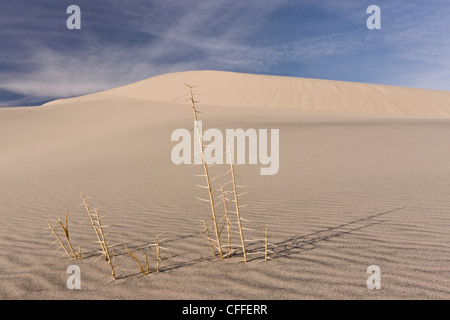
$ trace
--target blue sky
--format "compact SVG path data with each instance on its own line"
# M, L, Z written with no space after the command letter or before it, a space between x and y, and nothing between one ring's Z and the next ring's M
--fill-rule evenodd
M34 105L56 98L75 96L112 88L168 72L209 69L264 74L375 83L450 91L450 1L446 0L388 0L244 0L130 0L126 1L110 0L1 0L0 8L0 106ZM381 30L370 30L366 27L367 7L374 4L381 8ZM67 30L67 7L74 4L81 8L81 30Z

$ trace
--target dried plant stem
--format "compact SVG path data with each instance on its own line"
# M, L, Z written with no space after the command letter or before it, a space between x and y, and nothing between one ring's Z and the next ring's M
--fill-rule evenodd
M147 275L150 274L148 259L147 255L143 251L145 262L145 270L137 257L130 249L126 248L128 255L130 255L138 264L140 268L140 270L143 275Z
M150 275L150 268L147 254L144 253L146 252L143 252L145 261L146 269L147 276L149 273Z
M268 224L266 224L265 231L265 261L268 261L268 237L269 239L268 232Z
M197 112L194 97L193 98L192 86L187 85L189 89L190 97L191 102L194 115L195 127L197 131L197 135L199 140L198 142L200 147L203 167L204 169L207 186L209 196L209 200L211 207L212 218L214 225L214 230L216 235L217 243L217 248L219 253L220 259L224 260L220 239L220 235L219 231L218 222L216 216L215 206L213 193L211 185L211 180L209 174L208 167L206 163L204 152L204 148L202 139L202 135L198 126Z
M101 248L100 252L102 257L103 255L107 263L110 267L113 278L115 281L117 278L113 262L113 256L110 252L107 239L106 240L107 233L104 232L100 217L97 209L94 210L96 214L93 214L88 205L86 199L80 190L81 197L84 205L88 214L88 217L94 230L98 240L98 242Z
M239 208L238 196L236 184L235 174L234 169L233 160L231 156L231 152L229 152L230 162L230 169L232 177L232 183L233 187L234 199L237 217L239 232L241 240L242 250L243 250L244 262L247 262L247 254L245 244L245 240L243 232L243 230Z
M46 218L46 222L47 222L49 228L56 239L54 243L59 241L60 246L66 253L70 258L75 258L73 259L81 260L81 246L79 249L79 253L75 251L70 240L68 222L68 217L69 211L67 211L66 215L66 219L64 225L59 216L58 217L58 221L64 233L65 239L67 246L65 245L63 240L58 234L56 231L54 226L49 222L48 218Z
M223 188L223 186L221 189L222 195L221 195L224 207L225 216L226 220L227 237L228 253L228 259L231 255L232 250L231 243L231 223L229 218L227 201L225 196L225 192Z
M159 240L159 236L157 235L155 239L156 257L156 273L159 273L159 271L161 260L160 249Z
M58 216L58 221L60 225L64 232L67 242L72 254L75 259L79 259L79 255L74 250L70 240L69 233L68 220L69 210L67 210L66 215L65 223L64 225Z
M109 265L111 269L111 274L115 281L117 278L113 263L113 257L110 252L106 238L106 234L104 233L103 228L101 223L101 219L98 213L98 209L95 209L96 221L97 225L94 229L98 229L98 234L100 235L100 239L99 243L100 243L103 249L103 255L105 256L106 260Z
M71 258L73 258L68 250L57 233L56 232L54 228L50 222L49 221L47 217L46 220L46 221L50 229L57 240L62 248L63 248L67 255Z
M102 251L103 252L105 251L104 244L103 246L102 240L95 222L93 215L85 198L83 193L80 190L80 192L83 202L84 205L88 214L89 219L97 237L99 244L101 245Z
M206 238L208 241L210 245L212 251L212 255L215 256L216 256L216 250L212 239L211 239L209 231L205 221L203 221L204 233L205 231Z

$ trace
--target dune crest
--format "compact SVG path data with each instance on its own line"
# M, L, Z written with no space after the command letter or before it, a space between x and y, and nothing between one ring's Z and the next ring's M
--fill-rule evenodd
M83 100L121 98L174 103L186 103L186 88L183 83L197 86L198 99L202 105L294 109L314 111L351 112L390 115L450 117L450 92L443 91L340 81L262 75L217 71L190 71L183 72L171 73L153 77L124 86L80 97L52 101L45 105L75 102Z

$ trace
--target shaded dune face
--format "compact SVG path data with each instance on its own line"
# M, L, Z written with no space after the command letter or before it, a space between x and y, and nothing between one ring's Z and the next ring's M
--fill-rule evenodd
M0 298L133 299L449 299L450 223L448 191L450 187L450 128L448 92L329 81L207 71L167 74L118 88L81 97L54 101L39 107L0 109ZM204 189L195 186L204 183L201 166L175 165L171 160L171 133L178 128L194 130L187 87L183 83L197 86L194 91L204 128L231 129L279 129L279 171L274 175L260 176L260 165L236 165L238 184L247 186L248 193L242 196L244 226L253 229L245 234L249 240L263 238L266 222L269 226L272 259L266 263L263 255L250 255L248 264L240 263L239 254L223 263L211 258L209 246L202 237L202 220L208 220L208 204L196 199L208 197ZM118 279L114 284L96 259L95 237L86 219L79 190L85 194L91 207L100 209L104 225L110 225L108 237L115 244ZM79 261L62 258L49 245L53 240L47 237L45 216L55 223L56 211L63 217L68 208L71 239L76 247L81 244L86 259ZM160 273L142 277L135 261L129 257L124 246L134 250L142 262L142 248L155 240L155 235L162 234L164 248ZM76 292L67 289L67 266L77 264L81 271L81 289ZM366 285L370 265L380 266L381 290L370 290ZM249 252L258 251L257 242L249 242ZM240 236L236 234L232 241L236 246ZM149 258L154 259L154 251L149 250Z

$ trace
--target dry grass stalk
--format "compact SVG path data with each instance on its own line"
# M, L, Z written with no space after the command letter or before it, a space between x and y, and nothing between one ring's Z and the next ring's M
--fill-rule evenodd
M48 223L48 228L49 228L56 239L54 243L58 242L65 252L70 258L75 258L73 259L81 260L81 246L79 246L79 250L77 253L74 249L70 240L68 223L68 219L69 211L67 211L66 216L65 224L63 224L59 216L58 217L58 221L63 231L68 248L66 246L61 238L56 231L54 227L46 217L46 219L47 225Z
M88 214L88 217L94 230L97 237L98 241L101 246L102 250L102 252L105 251L101 238L101 235L100 235L94 219L94 217L85 198L83 193L80 191L81 196L84 205Z
M206 182L207 186L206 187L208 191L209 197L209 201L211 208L211 212L212 216L211 217L213 221L217 244L217 248L219 253L220 259L224 260L224 256L222 250L220 239L220 235L218 223L216 215L215 205L213 191L211 185L211 181L207 164L205 158L203 141L202 134L198 126L198 122L196 106L193 94L192 90L193 86L186 85L189 89L190 99L192 108L194 116L195 129L197 130L197 135L199 140L199 144L202 158L202 164L204 169Z
M228 252L227 256L230 257L232 253L232 247L231 240L232 236L231 231L231 223L229 218L228 209L227 200L225 196L225 192L223 187L221 187L221 191L222 193L221 195L224 207L225 216L226 220L227 238Z
M95 209L96 220L96 224L95 229L97 229L100 236L100 239L99 244L101 245L102 249L101 254L105 257L106 261L106 265L109 265L111 270L111 276L112 274L114 280L118 279L117 278L115 271L115 267L113 264L113 254L111 254L107 239L106 240L107 233L104 233L103 227L101 223L101 218L98 213L98 209Z
M63 230L69 247L74 258L78 259L78 255L73 248L73 247L70 240L69 233L68 220L69 210L67 210L66 215L65 223L64 225L58 215L58 221L60 225Z
M97 209L94 209L95 213L92 213L82 192L80 191L81 196L84 205L88 214L89 219L97 237L98 243L102 249L99 252L101 253L100 257L105 257L106 263L103 267L109 265L111 270L111 274L114 280L118 279L115 272L115 267L113 263L113 254L112 254L106 237L107 233L104 232L104 228L101 222L101 217L100 217Z
M63 248L63 249L70 258L73 258L68 250L59 236L56 232L54 228L50 222L49 221L47 217L46 220L48 227L52 232L56 239L52 244L56 242L59 242L61 248Z
M159 273L160 265L161 261L161 257L160 252L159 236L157 235L155 239L156 257L156 273Z
M144 257L145 261L145 270L141 263L137 257L130 249L126 248L128 255L130 255L138 264L140 268L141 273L144 275L148 275L150 274L150 270L149 265L148 258L144 251L143 252Z
M232 182L234 198L235 205L238 224L239 232L241 240L242 250L243 250L244 262L247 262L247 254L245 245L245 241L242 224L241 215L240 215L237 189L234 169L233 160L231 156L231 152L227 152L229 153L230 161L230 169L232 177Z
M269 254L274 254L276 253L268 248L272 245L271 244L269 241L270 236L269 235L269 225L267 222L265 229L264 247L264 253L265 261L271 260L271 257L270 259Z
M265 261L268 261L268 243L269 245L268 240L269 236L268 235L268 224L266 224L265 233Z
M145 261L146 269L146 273L149 274L150 272L150 268L147 254L143 251Z
M210 236L209 230L207 226L205 221L203 221L203 226L206 237L210 245L212 251L212 255L215 256L217 255L215 246L213 241Z

